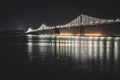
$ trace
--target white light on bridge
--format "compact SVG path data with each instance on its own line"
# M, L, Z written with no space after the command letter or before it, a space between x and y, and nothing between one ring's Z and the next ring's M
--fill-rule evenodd
M108 22L113 22L110 20L108 20Z
M105 20L102 20L101 23L105 23Z
M120 22L120 19L116 19L116 21Z
M95 21L96 25L98 22L99 21Z
M25 32L28 33L33 31L32 28L30 28Z
M90 22L90 24L93 24L93 22Z

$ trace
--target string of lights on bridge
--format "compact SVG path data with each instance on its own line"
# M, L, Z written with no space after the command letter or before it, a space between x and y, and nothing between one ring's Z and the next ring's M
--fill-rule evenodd
M51 26L45 25L47 24L42 24L38 29L34 29L30 28L24 33L38 32L36 31L48 30L58 28L66 28L69 27L67 28L71 27L75 27L79 26L77 27L84 26L95 25L108 24L116 23L120 22L120 19L112 20L114 19L102 19L94 17L89 16L84 14L79 15L77 18L76 18L68 23L64 25Z

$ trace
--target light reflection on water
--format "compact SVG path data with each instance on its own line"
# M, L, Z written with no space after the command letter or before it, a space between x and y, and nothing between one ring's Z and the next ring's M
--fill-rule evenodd
M27 46L28 51L29 61L31 61L35 58L38 57L44 63L42 64L49 62L49 60L46 61L46 59L56 58L54 59L57 60L61 61L63 62L59 64L65 63L66 67L70 63L74 65L70 68L73 70L87 71L91 72L95 70L96 71L114 72L119 72L120 68L120 37L88 37L70 36L42 36L32 35L28 35L27 38L28 41ZM45 58L47 57L52 57L50 58ZM57 61L56 62L57 64Z

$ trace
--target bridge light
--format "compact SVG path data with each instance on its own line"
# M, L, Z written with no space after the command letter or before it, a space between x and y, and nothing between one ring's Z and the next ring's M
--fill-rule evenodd
M28 33L34 31L32 30L34 29L30 28L24 33Z
M113 20L112 18L111 22L115 21Z
M120 19L116 19L116 21L120 22Z
M113 21L109 20L108 20L109 23Z
M90 23L91 24L93 24L92 20Z
M102 20L101 23L105 23L105 20Z
M95 21L96 25L98 22L99 21Z
M71 24L68 24L69 27Z
M58 28L60 28L60 26L55 26Z
M28 32L33 30L31 29L33 28L30 28L29 27Z
M66 25L68 24L64 25L64 27L68 26Z
M66 25L63 25L64 28Z
M60 25L59 28L62 28L64 26Z

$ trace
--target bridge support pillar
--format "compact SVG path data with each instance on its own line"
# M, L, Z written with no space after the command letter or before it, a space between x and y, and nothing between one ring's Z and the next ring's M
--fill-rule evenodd
M84 36L84 26L80 26L80 36Z
M59 34L60 32L59 28L55 28L55 34Z

